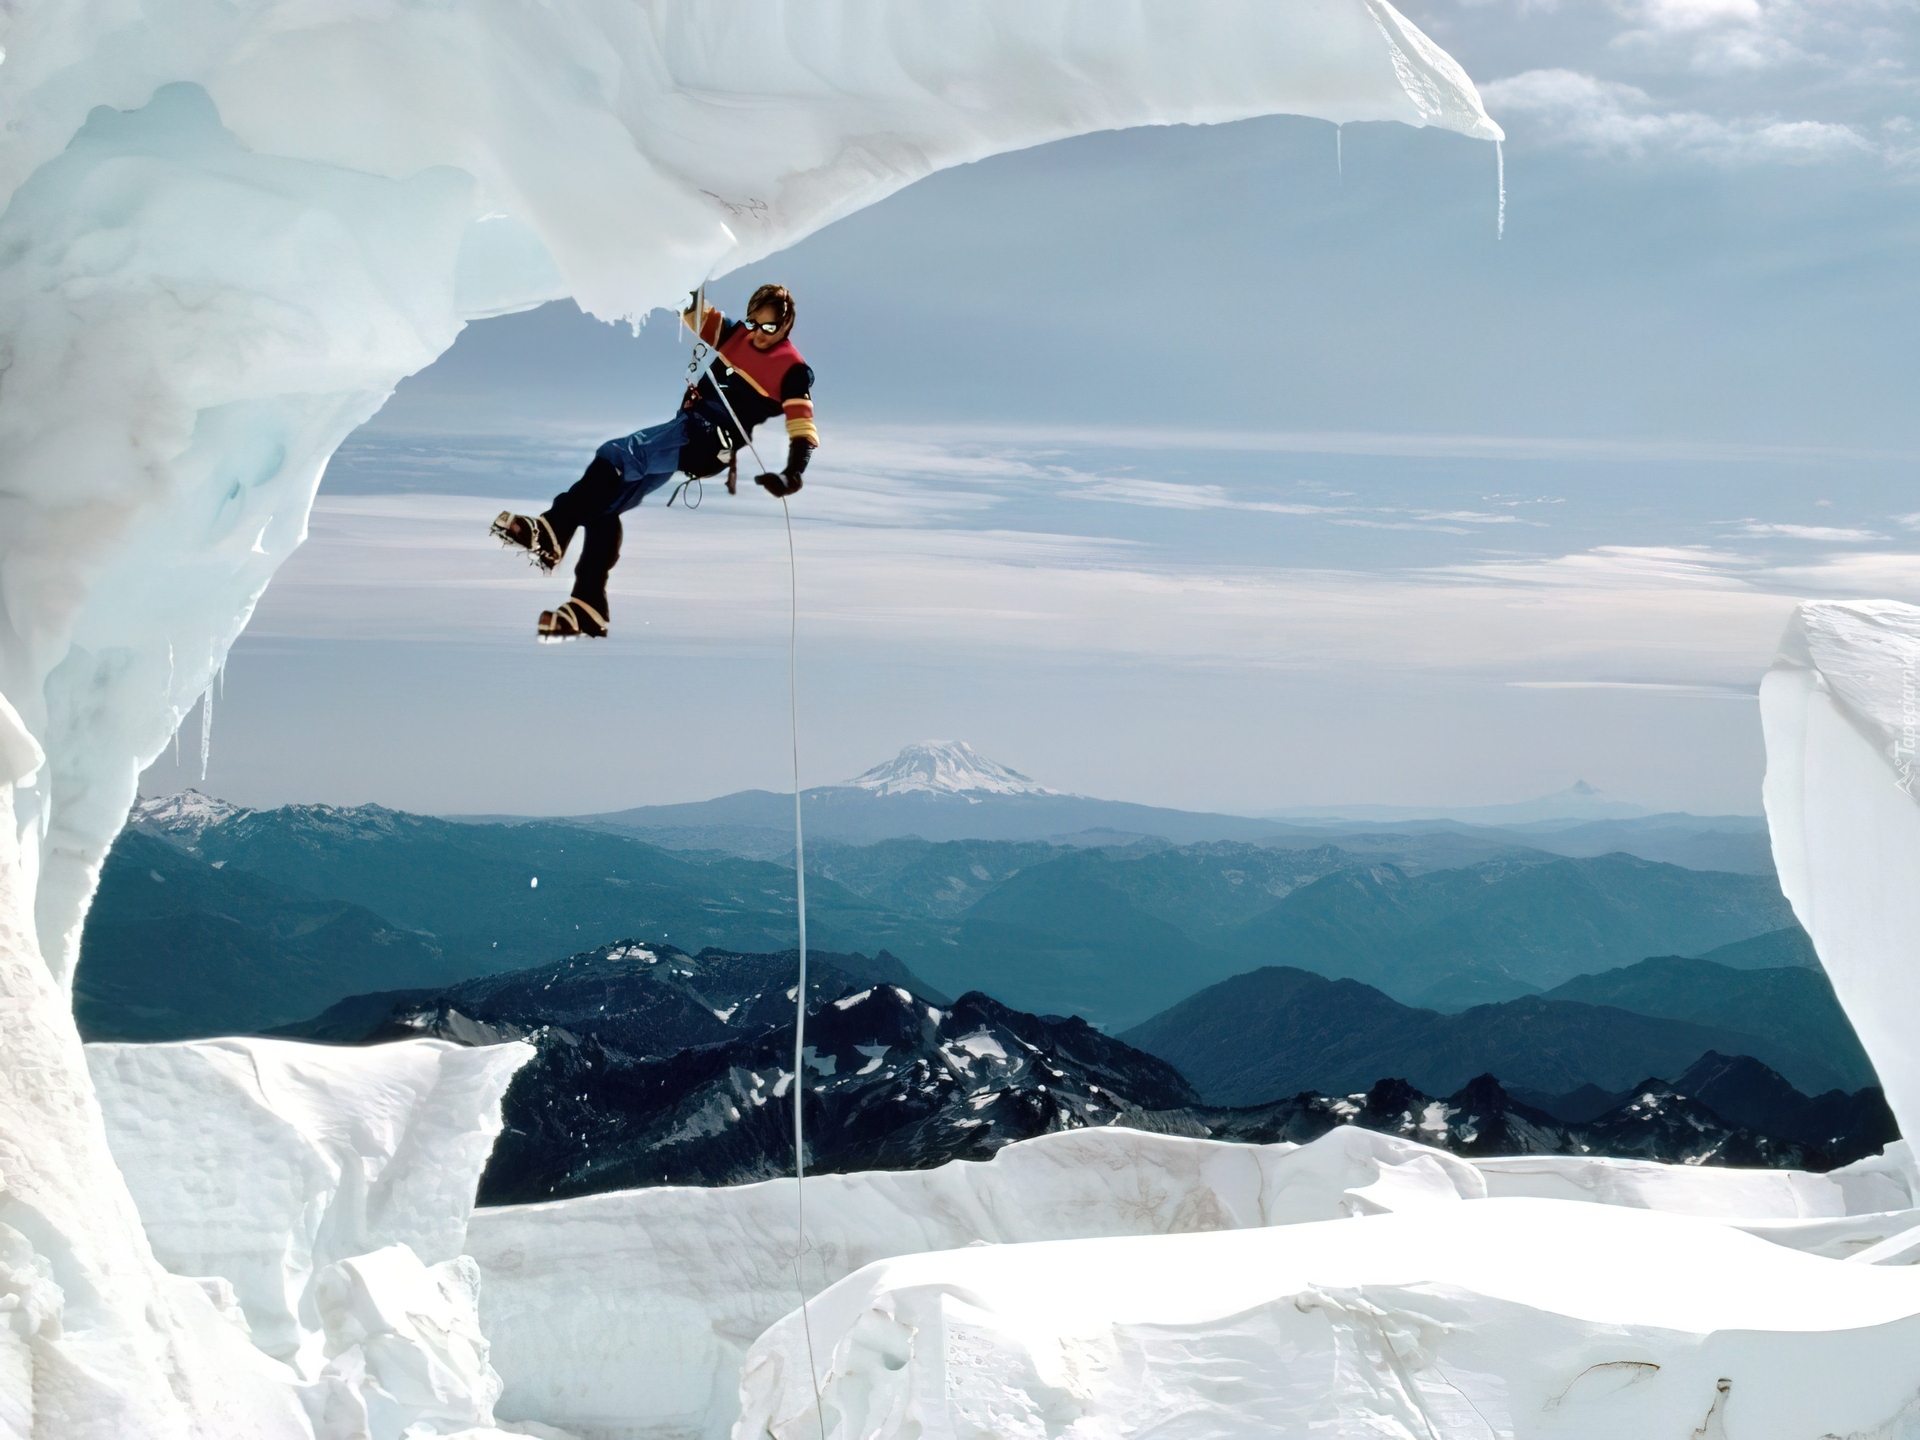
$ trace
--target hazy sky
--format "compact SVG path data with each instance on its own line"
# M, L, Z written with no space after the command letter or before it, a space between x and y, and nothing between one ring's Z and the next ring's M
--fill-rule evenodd
M805 783L840 781L919 738L954 737L1057 788L1157 803L1251 811L1292 804L1500 802L1587 780L1626 799L1695 811L1755 811L1762 759L1753 693L1796 594L1920 596L1920 423L1914 399L1920 143L1915 4L1702 0L1576 5L1438 0L1405 8L1472 72L1508 135L1506 236L1497 240L1494 151L1456 136L1374 124L1334 127L1288 119L1091 136L941 174L714 288L729 309L762 279L795 289L825 444L798 499ZM320 800L444 811L582 812L787 784L785 548L774 503L709 488L698 512L649 504L630 516L608 643L534 646L534 615L566 592L495 548L484 528L502 504L542 501L576 477L598 441L670 414L687 354L661 316L637 338L561 305L473 326L335 458L305 547L284 569L231 658L206 788L249 803ZM197 758L150 772L149 791L198 781Z

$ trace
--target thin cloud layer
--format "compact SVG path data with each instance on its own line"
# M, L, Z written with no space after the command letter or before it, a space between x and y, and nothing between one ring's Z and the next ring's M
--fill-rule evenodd
M1901 0L1613 0L1601 6L1565 6L1540 0L1514 0L1514 4L1466 4L1448 38L1474 62L1473 38L1523 61L1511 74L1481 84L1482 96L1516 145L1561 148L1619 160L1664 158L1726 166L1824 164L1872 156L1902 169L1919 157L1914 124L1916 54L1920 51L1920 11Z
M1812 120L1741 117L1721 118L1695 110L1661 110L1640 87L1566 69L1531 70L1481 87L1489 112L1510 117L1516 128L1539 142L1576 148L1592 155L1634 160L1661 153L1725 164L1816 163L1850 155L1875 153L1879 147L1848 125Z
M1769 660L1797 593L1920 594L1920 556L1832 555L1785 567L1731 549L1696 546L1600 546L1576 553L1377 573L1171 561L1145 545L1083 535L848 524L803 517L796 530L807 643L861 646L877 664L937 654L1235 669L1403 670L1478 676L1514 685L1643 685L1747 689ZM565 588L501 554L484 537L485 499L420 495L324 498L314 513L312 537L262 603L251 631L258 638L523 643L534 613ZM654 515L633 537L611 593L616 631L653 644L714 654L771 652L784 642L787 597L784 543L775 514L740 512L685 517Z

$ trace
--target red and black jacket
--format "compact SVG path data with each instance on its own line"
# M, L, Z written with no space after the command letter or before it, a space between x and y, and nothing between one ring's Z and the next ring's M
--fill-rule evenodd
M811 395L814 373L788 337L764 352L753 346L746 326L709 309L701 325L700 338L717 349L722 362L708 371L695 388L703 411L713 418L726 442L736 449L744 443L714 388L714 376L719 375L732 413L749 432L778 414L785 417L789 446L786 474L797 476L804 470L812 449L819 444Z

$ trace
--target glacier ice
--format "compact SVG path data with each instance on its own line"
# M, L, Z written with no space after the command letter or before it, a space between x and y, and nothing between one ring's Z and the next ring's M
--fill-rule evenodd
M1779 880L1874 1065L1903 1135L1920 1135L1920 1055L1910 1023L1920 1006L1920 753L1920 608L1889 601L1804 602L1790 620L1777 662L1760 684L1767 757L1764 797Z
M982 1244L1044 1250L1038 1242L1247 1230L1394 1214L1432 1216L1438 1249L1463 1202L1552 1194L1567 1235L1530 1253L1550 1273L1563 1245L1585 1244L1598 1233L1577 1210L1632 1209L1715 1223L1808 1255L1843 1259L1920 1221L1903 1183L1856 1187L1826 1176L1550 1157L1468 1162L1409 1140L1343 1127L1307 1145L1248 1146L1107 1128L1050 1135L1006 1147L990 1163L953 1163L930 1170L822 1176L808 1180L809 1243L802 1273L811 1294L901 1256L961 1251ZM724 1436L737 1418L735 1385L746 1349L797 1305L791 1182L708 1189L662 1187L475 1212L467 1245L482 1269L481 1315L504 1386L501 1416L544 1421L610 1440ZM815 1342L832 1345L831 1312L815 1312Z
M430 1265L460 1256L479 1178L501 1126L501 1099L509 1080L535 1051L521 1042L472 1049L422 1038L358 1050L252 1038L156 1044L91 1044L84 1048L105 1116L108 1141L159 1260L176 1275L220 1277L232 1284L256 1345L311 1378L319 1369L324 1328L315 1291L325 1267L399 1244Z
M131 1198L107 1149L105 1125L72 1021L69 993L40 958L31 914L32 833L23 838L14 807L19 783L42 766L41 751L11 706L0 698L0 1410L1 1434L44 1440L126 1440L130 1437L243 1434L305 1438L311 1431L284 1369L253 1347L216 1286L168 1274L154 1258Z
M1902 1154L1826 1176L1547 1157L1469 1162L1409 1140L1343 1127L1306 1146L1250 1146L1109 1128L1056 1134L1008 1147L988 1163L957 1162L926 1171L821 1176L809 1182L810 1246L795 1276L791 1181L712 1189L665 1187L474 1212L462 1256L427 1267L408 1245L333 1261L308 1289L319 1324L321 1370L301 1396L327 1438L408 1425L485 1427L496 1395L500 1427L552 1426L605 1440L725 1435L736 1419L742 1359L759 1337L774 1333L797 1301L799 1282L812 1294L900 1257L990 1246L1036 1250L1058 1241L1300 1227L1389 1215L1430 1217L1443 1247L1452 1215L1487 1200L1558 1193L1539 1203L1563 1217L1561 1240L1529 1242L1540 1270L1556 1271L1559 1244L1585 1244L1604 1234L1578 1212L1617 1208L1717 1225L1815 1256L1843 1259L1912 1229L1912 1176ZM195 1107L159 1098L171 1086L229 1116L237 1102L212 1085L201 1065L153 1065L140 1085L102 1085L110 1134L142 1129L138 1194L180 1198L208 1185ZM338 1071L366 1070L361 1082L315 1087L292 1108L304 1130L325 1133L355 1125L367 1085L394 1071L383 1051L286 1046ZM266 1185L249 1206L249 1229L268 1250L302 1232L304 1197L293 1187ZM499 1120L464 1103L426 1125L435 1147L467 1124L488 1132ZM252 1147L243 1130L224 1152L237 1160ZM477 1282L479 1324L469 1312Z
M114 1165L65 999L86 907L137 780L208 686L275 569L300 541L327 457L405 377L443 353L465 321L570 295L602 318L639 317L706 277L755 260L935 169L1058 137L1142 123L1207 123L1269 113L1394 120L1498 137L1461 69L1382 0L749 0L722 6L687 0L476 0L456 5L330 0L21 0L0 10L0 191L0 472L0 748L7 828L0 930L9 1088L0 1106L11 1262L28 1359L4 1369L9 1423L69 1435L269 1434L298 1420L287 1388L249 1389L256 1352L220 1315L207 1287L175 1283L156 1265Z
M467 1245L482 1269L481 1314L506 1389L498 1413L621 1440L672 1435L723 1436L733 1419L739 1363L748 1343L797 1304L792 1181L777 1181L715 1190L667 1186L475 1212ZM1311 1146L1244 1146L1105 1128L1052 1135L1006 1147L989 1163L952 1163L929 1170L817 1176L807 1180L808 1241L802 1274L810 1291L886 1257L972 1245L1255 1227L1439 1205L1485 1196L1485 1186L1471 1166L1445 1153L1359 1129L1338 1129Z
M796 1312L762 1335L745 1360L737 1437L815 1437L815 1377L828 1440L906 1437L1191 1437L1288 1433L1456 1440L1616 1440L1627 1435L1763 1440L1909 1435L1920 1422L1920 1270L1840 1264L1775 1246L1711 1221L1622 1207L1497 1197L1477 1203L1266 1229L969 1248L876 1262L830 1288L811 1305L815 1369Z
M317 1384L303 1397L319 1431L389 1440L424 1434L456 1434L491 1425L500 1380L488 1362L489 1345L480 1331L477 1302L480 1275L471 1257L461 1255L428 1268L405 1243L335 1262L319 1273L315 1289L316 1308L323 1323L325 1363Z

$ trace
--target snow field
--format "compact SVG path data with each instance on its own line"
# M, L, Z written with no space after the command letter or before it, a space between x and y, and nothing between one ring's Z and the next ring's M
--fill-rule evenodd
M1762 1440L1911 1435L1920 1424L1920 1271L1831 1263L1776 1247L1710 1220L1526 1198L1259 1230L980 1248L909 1257L872 1265L823 1293L810 1307L827 1440L1177 1437L1291 1435L1419 1440L1617 1440L1628 1436ZM746 1359L737 1436L796 1440L819 1433L799 1315L788 1315L757 1342Z
M1343 1127L1304 1147L1239 1145L1106 1128L1049 1135L1007 1147L988 1163L955 1163L925 1171L822 1176L808 1180L809 1246L800 1270L809 1293L852 1284L906 1255L972 1255L980 1245L1019 1246L1008 1255L1053 1254L1048 1242L1253 1230L1390 1214L1428 1216L1437 1250L1469 1201L1554 1188L1559 1196L1525 1211L1538 1245L1516 1260L1550 1286L1565 1247L1603 1243L1610 1234L1588 1212L1609 1209L1665 1210L1730 1233L1748 1259L1777 1247L1843 1258L1920 1223L1909 1202L1903 1157L1838 1178L1553 1157L1468 1162L1410 1141ZM601 1440L727 1435L737 1418L736 1380L755 1339L770 1345L798 1302L790 1181L718 1189L658 1188L475 1212L467 1244L482 1268L481 1319L505 1386L497 1413L510 1419L538 1419ZM1165 1304L1216 1304L1213 1270L1191 1271L1192 1297L1169 1291ZM816 1306L813 1337L820 1356L848 1337ZM1848 1214L1849 1193L1863 1205L1893 1202L1895 1213ZM1639 1260L1621 1259L1622 1288L1632 1290ZM1829 1263L1803 1256L1796 1284ZM1251 1259L1222 1259L1235 1272L1258 1273ZM744 1419L734 1434L759 1435Z
M905 1258L961 1266L963 1299L988 1283L965 1266L988 1248L1043 1269L1076 1252L1113 1282L1149 1263L1111 1246L1172 1236L1338 1231L1343 1269L1314 1268L1329 1242L1168 1264L1157 1300L1142 1291L1108 1338L1261 1305L1283 1320L1301 1305L1281 1256L1319 1287L1452 1285L1454 1307L1496 1343L1520 1344L1516 1333L1482 1323L1489 1304L1599 1324L1621 1313L1654 1328L1714 1327L1714 1313L1640 1309L1643 1262L1667 1270L1664 1246L1738 1257L1752 1284L1776 1287L1774 1309L1745 1307L1741 1325L1821 1328L1844 1320L1856 1295L1920 1305L1885 1277L1916 1274L1812 1257L1857 1255L1919 1221L1905 1149L1829 1177L1549 1156L1470 1162L1404 1139L1343 1127L1306 1146L1249 1146L1108 1128L1062 1132L1005 1148L990 1162L815 1178L808 1183L809 1246L796 1275L791 1181L713 1189L666 1187L467 1213L499 1116L499 1096L527 1046L465 1049L425 1040L362 1049L234 1039L178 1045L89 1047L110 1137L161 1257L177 1272L229 1279L181 1281L260 1346L299 1364L298 1398L322 1440L481 1433L488 1425L553 1426L591 1440L750 1435L757 1403L780 1431L781 1386L805 1381L786 1345L802 1283L812 1296L817 1352L836 1353L833 1407L859 1432L876 1328L868 1304L842 1332L833 1296L898 1281ZM975 1358L994 1419L1059 1411L1051 1360L1045 1333L1018 1328ZM1257 1404L1220 1424L1273 1425L1289 1387L1312 1389L1324 1357L1297 1335L1268 1357ZM1523 1217L1506 1228L1514 1246L1476 1287L1472 1245L1489 1198ZM1608 1258L1618 1232L1595 1214L1634 1214L1694 1227ZM1431 1254L1370 1228L1383 1215L1418 1220ZM927 1280L913 1271L912 1294L886 1313L920 1334ZM1208 1323L1186 1348L1247 1346L1249 1333ZM1329 1410L1368 1416L1389 1402L1362 1385ZM1837 1274L1830 1310L1793 1308L1797 1294ZM1113 1376L1071 1404L1125 1407ZM939 1389L920 1369L916 1392L889 1393L907 1415ZM939 1300L939 1324L983 1326ZM1907 1206L1898 1213L1847 1214L1851 1203ZM1071 1279L1093 1311L1106 1303L1097 1286ZM1731 1305L1738 1289L1716 1275L1707 1289ZM1014 1295L1007 1313L1045 1315ZM1688 1235L1731 1235L1704 1250ZM1432 1321L1431 1306L1393 1324ZM1076 1329L1061 1345L1095 1345ZM1220 1397L1191 1396L1201 1415Z
M536 1419L595 1437L725 1435L734 1418L740 1361L752 1340L798 1304L792 1181L721 1188L662 1187L475 1212L466 1242L482 1273L481 1317L506 1388L497 1410L504 1419ZM1337 1130L1311 1147L1232 1145L1107 1128L1060 1133L1007 1147L988 1163L952 1163L929 1170L816 1176L807 1181L808 1249L799 1271L810 1294L872 1262L900 1255L975 1245L1254 1227L1454 1202L1486 1193L1474 1169L1449 1155L1355 1129Z

